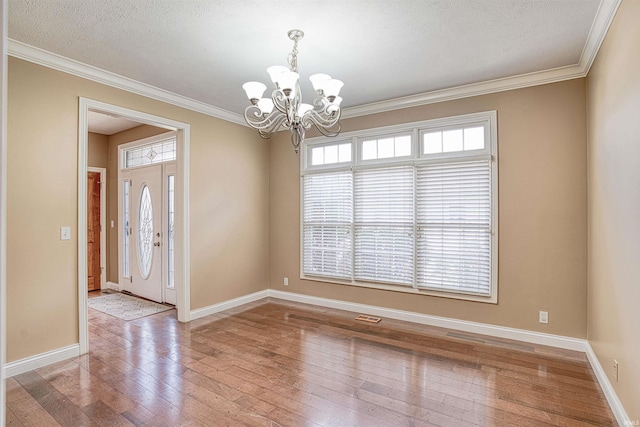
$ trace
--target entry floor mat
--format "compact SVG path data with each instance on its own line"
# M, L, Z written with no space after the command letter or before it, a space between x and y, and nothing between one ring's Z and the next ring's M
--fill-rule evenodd
M126 295L119 293L114 293L88 299L88 307L94 309L115 317L128 321L158 313L173 309L173 307L160 304L132 296Z

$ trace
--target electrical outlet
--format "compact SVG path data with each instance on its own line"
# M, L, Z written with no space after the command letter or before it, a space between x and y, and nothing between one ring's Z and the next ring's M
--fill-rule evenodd
M547 311L539 311L539 323L548 324L549 322L549 316Z
M618 361L614 359L613 362L614 362L613 366L614 370L614 377L616 382L620 381L619 380L619 365Z
M283 284L284 286L288 286L289 285L288 278L286 277L284 277Z

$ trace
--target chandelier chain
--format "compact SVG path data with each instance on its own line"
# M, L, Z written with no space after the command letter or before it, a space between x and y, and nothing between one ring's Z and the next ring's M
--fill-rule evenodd
M294 44L293 48L291 52L288 56L288 63L290 67L290 69L294 72L298 72L297 59L298 50L297 49L298 40L294 38Z

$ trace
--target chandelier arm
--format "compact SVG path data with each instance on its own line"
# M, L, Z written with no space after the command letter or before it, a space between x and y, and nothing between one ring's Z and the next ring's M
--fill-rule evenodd
M329 137L334 137L338 135L340 133L341 129L341 123L336 123L338 124L334 125L333 129L320 126L315 126L318 131L324 136Z
M280 89L275 89L272 93L272 100L276 109L283 114L287 114L287 100L286 96L282 90Z
M319 112L316 110L311 110L305 114L302 121L310 121L317 127L330 128L334 126L339 122L341 115L341 111L338 106L338 108L330 113L323 112Z
M331 120L327 120L321 115L316 111L312 110L307 112L303 118L302 122L308 129L312 123L324 136L336 136L340 133L341 126L339 122L340 115L339 113L332 117L331 116Z
M314 98L313 105L318 108L313 108L320 118L320 120L328 124L328 126L332 126L328 123L334 122L340 119L341 114L341 110L339 106L331 103L324 96L319 96Z
M264 127L268 124L270 116L264 117L260 108L256 105L249 105L245 110L244 116L247 123L252 127L259 129Z
M262 129L258 129L260 136L265 139L271 138L274 134L278 132L280 127L282 126L286 118L284 115L280 114L272 121L268 127Z
M326 98L322 96L316 96L313 101L312 104L313 105L315 110L319 112L321 112L325 111L328 105L330 105L330 104Z
M261 133L273 135L277 131L279 126L283 123L286 118L283 114L275 110L271 112L268 116L264 117L261 112L260 108L256 106L249 106L245 111L245 121L252 127L259 130Z

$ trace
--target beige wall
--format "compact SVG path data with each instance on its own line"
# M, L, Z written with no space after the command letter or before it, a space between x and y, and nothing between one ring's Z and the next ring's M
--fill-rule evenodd
M114 134L108 137L108 157L107 216L108 231L107 240L107 280L115 283L119 283L118 262L118 228L120 223L118 215L118 170L119 166L118 153L118 146L126 143L135 141L167 132L168 130L148 125L142 125L137 127ZM113 220L114 227L110 227Z
M7 361L13 361L70 345L78 342L77 242L77 134L79 97L84 97L191 124L191 198L190 209L191 231L191 292L192 310L267 288L269 212L268 207L268 145L247 128L119 90L20 60L11 57L9 61L7 248ZM61 226L72 226L72 240L62 242L59 238Z
M99 133L88 132L88 166L93 167L107 168L109 159L108 155L109 139L108 135L97 134Z
M631 420L640 420L640 322L638 314L640 310L640 265L638 261L640 250L640 57L640 2L624 0L621 5L587 79L588 145L589 214L588 333L589 341ZM613 376L613 359L617 359L620 365L620 377L617 383Z
M270 287L275 289L472 321L581 338L586 337L586 156L585 79L579 79L565 82L435 104L344 120L342 130L347 131L497 109L498 119L499 180L499 300L497 305L361 288L299 279L299 191L299 161L288 140L289 134L282 134L270 144ZM549 310L550 324L538 324L538 310ZM283 276L289 277L289 287L282 286Z

